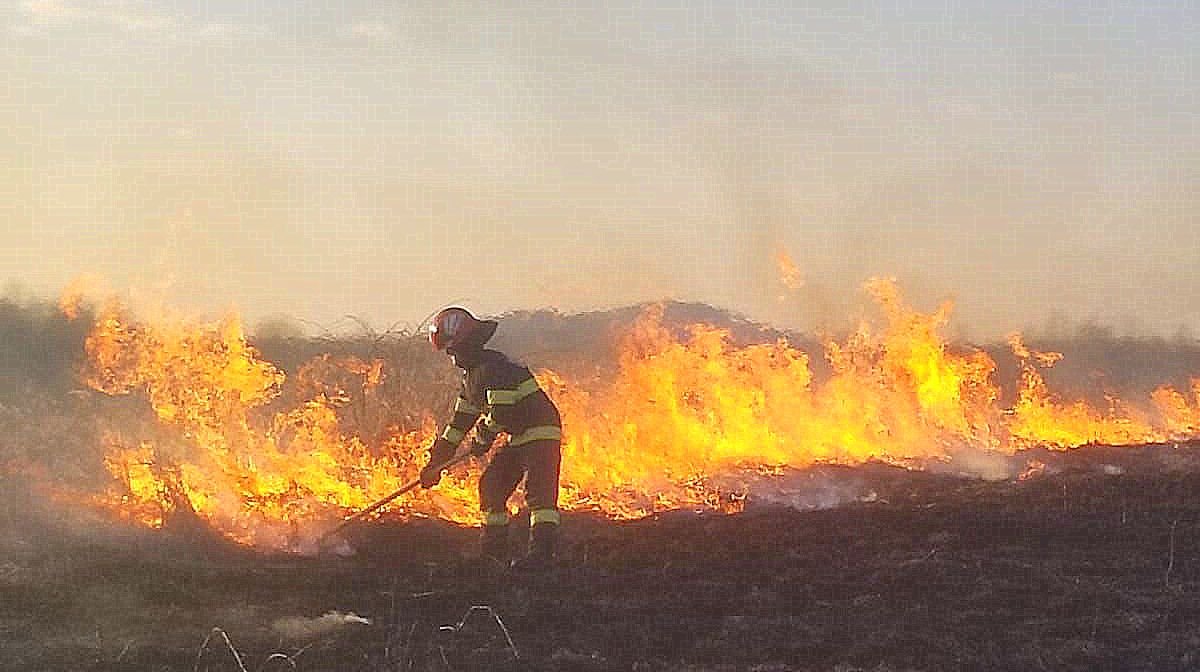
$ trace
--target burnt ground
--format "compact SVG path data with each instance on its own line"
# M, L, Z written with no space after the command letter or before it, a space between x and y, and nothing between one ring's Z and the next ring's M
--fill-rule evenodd
M158 532L80 527L37 518L12 482L0 557L0 669L7 670L759 670L1196 670L1200 659L1200 445L1112 449L1096 447L1039 455L1046 470L1024 480L990 481L876 465L817 469L809 475L869 483L874 496L835 508L809 511L753 504L735 516L676 512L626 524L568 515L561 567L541 576L492 575L470 557L477 532L432 521L372 525L354 532L355 557L264 555L230 546L183 522ZM344 622L351 613L371 623Z

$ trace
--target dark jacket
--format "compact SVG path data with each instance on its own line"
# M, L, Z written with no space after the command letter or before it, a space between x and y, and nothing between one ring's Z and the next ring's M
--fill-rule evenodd
M476 442L481 452L493 443L499 433L509 434L508 445L515 447L539 440L561 440L561 420L557 408L537 383L529 369L508 359L503 353L484 348L476 365L464 371L461 391L455 404L453 418L431 448L431 462L438 462L450 459L470 428L476 427Z

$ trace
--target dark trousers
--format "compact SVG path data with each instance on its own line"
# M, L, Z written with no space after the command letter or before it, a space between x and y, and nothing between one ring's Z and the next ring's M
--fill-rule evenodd
M530 510L557 509L561 455L561 446L558 440L542 440L515 447L505 446L496 453L480 478L479 491L481 508L484 513L498 513L507 512L507 501L525 477L525 498Z

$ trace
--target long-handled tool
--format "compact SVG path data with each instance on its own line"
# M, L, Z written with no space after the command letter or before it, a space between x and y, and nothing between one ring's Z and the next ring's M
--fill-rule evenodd
M317 540L318 548L322 547L326 540L340 532L349 526L361 520L382 508L397 498L419 486L421 482L419 477L407 483L385 497L375 502L368 507L343 520L337 527L321 535ZM440 471L464 461L471 456L471 452L465 452L453 457L436 468Z

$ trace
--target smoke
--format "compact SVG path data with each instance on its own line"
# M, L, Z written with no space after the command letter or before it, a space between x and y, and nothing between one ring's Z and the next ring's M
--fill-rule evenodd
M985 451L968 447L949 451L948 459L927 461L921 465L932 472L962 477L978 478L987 481L1000 481L1014 478L1025 472L1028 467L1028 461L1025 457Z
M713 303L789 329L841 328L851 316L858 284L871 275L896 276L920 306L957 294L966 335L983 341L1041 324L1057 311L1074 321L1141 322L1149 334L1194 329L1200 300L1189 254L1198 247L1194 110L1190 20L1163 20L1163 8L1043 11L1023 5L962 2L950 10L904 4L869 12L831 13L790 3L612 4L572 7L423 4L385 9L352 1L338 21L304 6L286 16L234 17L219 26L193 24L198 17L170 16L174 40L154 46L89 31L96 19L56 22L49 69L24 33L1 56L22 104L0 108L0 119L17 139L0 165L0 207L9 226L5 260L13 275L54 287L85 266L146 287L167 279L173 300L212 308L236 297L252 323L281 310L323 325L351 312L378 326L421 318L451 293L495 313L550 305L563 310L589 310L663 298ZM782 301L771 260L780 247L792 254L806 281ZM905 26L927 26L923 40L910 40ZM405 85L380 87L400 71ZM81 103L64 110L62 96Z
M1045 335L1026 338L1027 343L1037 351L1062 353L1062 358L1049 368L1041 369L1048 386L1065 398L1086 400L1098 407L1105 407L1107 398L1145 399L1160 386L1169 385L1178 390L1190 389L1192 379L1200 375L1200 343L1185 334L1175 338L1118 336L1113 329L1086 323L1073 329L1064 328ZM1002 381L1015 381L1020 363L1007 345L991 344L983 347L997 364L996 378ZM1009 398L1014 390L1009 387L1001 389Z
M76 373L83 360L83 342L91 325L90 312L80 315L79 319L73 320L63 315L57 306L48 302L24 300L17 297L7 296L0 299L0 398L0 404L18 406L28 403L63 398L68 391L77 387Z
M287 617L278 619L273 622L271 627L274 632L287 640L296 641L310 640L331 635L345 628L360 625L370 625L371 621L352 612L346 613L331 611L319 617L312 618L298 617Z
M872 502L878 499L877 485L861 473L854 470L831 467L817 467L787 475L757 480L747 487L748 509L767 506L784 506L801 510L809 510L833 508L856 502Z

